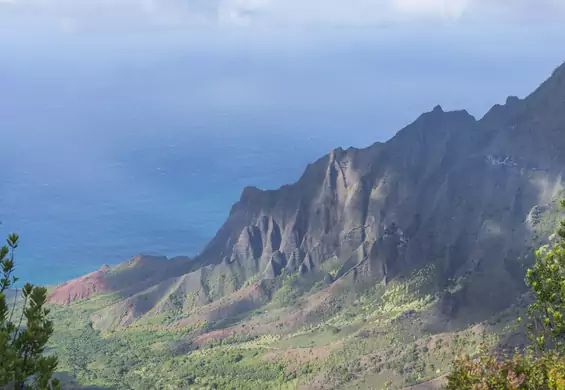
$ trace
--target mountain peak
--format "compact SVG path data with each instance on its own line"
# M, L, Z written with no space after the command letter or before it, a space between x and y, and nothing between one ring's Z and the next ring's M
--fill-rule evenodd
M248 186L243 189L241 196L241 201L251 199L261 194L263 191L257 187L253 186Z
M565 62L555 69L550 77L543 83L542 83L538 89L525 99L535 106L546 106L546 110L548 105L560 111L562 110L562 104L565 99Z
M436 105L433 110L432 112L434 112L439 113L439 112L443 113L444 111L441 105Z
M565 61L563 61L563 63L554 70L552 74L551 78L556 77L560 77L564 75L565 75Z

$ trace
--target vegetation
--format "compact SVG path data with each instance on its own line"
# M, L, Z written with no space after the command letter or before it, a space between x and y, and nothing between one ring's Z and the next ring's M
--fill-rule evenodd
M448 377L448 384L444 387L449 390L461 390L470 389L477 390L506 389L510 390L527 389L541 389L561 390L565 389L565 359L551 351L540 356L536 356L529 353L525 354L516 353L511 358L501 359L495 355L484 352L478 359L471 359L467 356L454 362L454 369Z
M528 270L526 280L532 291L535 299L527 311L531 322L528 327L533 344L525 351L517 351L510 357L497 356L484 349L479 357L474 359L467 355L454 361L453 369L448 378L448 383L445 388L449 390L475 389L479 390L502 389L538 389L565 390L565 358L564 354L565 320L565 220L563 220L557 233L557 242L551 246L544 246L537 251L536 262L532 268ZM561 205L565 207L565 199Z
M529 310L535 321L531 327L536 340L543 336L550 351L521 351L506 358L487 353L520 328L515 319L525 314L525 305L518 304L500 313L487 322L444 325L438 318L438 310L442 309L442 295L437 286L444 273L437 264L413 270L388 282L352 288L353 279L344 278L330 287L324 276L335 271L335 264L329 264L319 275L302 277L298 273L284 274L276 281L277 286L267 304L250 311L242 311L223 320L212 317L193 303L192 292L187 294L189 303L178 302L163 311L143 313L127 326L119 325L113 310L123 298L117 293L100 293L68 305L51 305L55 332L49 341L49 347L59 355L58 375L67 375L75 385L95 386L107 389L303 389L307 388L398 389L437 378L450 372L448 389L536 389L539 383L547 383L547 389L559 389L563 362L555 347L559 300L546 299L541 288L537 303L546 302ZM562 248L560 244L540 250L538 261L529 274L530 286L536 281L543 286L548 285L548 271L560 276L559 261ZM456 295L460 282L455 280L444 287ZM547 325L542 313L553 313ZM187 318L195 321L177 322ZM555 292L558 285L550 284Z
M47 343L53 332L53 326L51 321L46 318L50 311L45 308L47 293L46 288L34 287L28 283L22 288L23 303L17 310L18 298L18 293L17 289L12 303L9 303L6 294L9 289L15 286L18 279L13 274L15 268L14 253L18 246L19 237L15 234L11 234L7 240L7 246L3 246L0 250L0 266L1 270L0 287L0 388L11 388L15 390L34 389L59 389L59 381L52 378L58 363L56 356L44 356Z
M49 344L59 355L59 370L67 374L78 385L98 386L108 389L292 389L305 388L398 389L437 378L451 371L447 389L560 389L564 362L551 343L552 351L517 353L505 358L485 352L494 349L502 338L516 331L515 319L525 313L525 308L518 305L498 314L491 321L455 328L437 327L437 310L441 296L433 289L440 272L431 265L385 284L374 285L357 293L339 291L329 295L317 279L300 278L298 274L282 275L279 287L268 304L256 310L242 314L226 325L210 320L174 328L175 321L162 321L169 313L151 313L137 319L129 326L108 325L105 316L118 299L113 293L101 294L64 306L53 306L51 316L56 330ZM536 265L528 275L531 286L536 280L547 279L547 271L559 258L561 246L541 249ZM555 316L546 326L539 314L533 328L537 339L546 334L555 335L556 323ZM318 307L312 314L300 318L300 324L286 319L312 307ZM559 309L541 294L536 303L545 302L557 313ZM174 315L186 317L188 313L183 309ZM540 311L532 306L531 315Z
M563 344L565 333L565 219L557 232L559 239L552 247L544 245L537 253L537 260L533 268L528 271L526 279L535 296L535 302L529 307L529 314L533 321L530 325L530 329L536 337L535 342L540 349L547 349L548 340L554 349L563 350ZM565 208L565 199L561 204Z
M255 312L240 320L250 332L235 334L223 339L208 338L206 342L194 342L197 337L212 330L196 326L176 329L162 328L162 324L149 322L142 318L129 327L100 328L92 319L110 300L104 294L66 306L53 307L52 315L57 329L51 342L60 357L60 369L76 379L77 384L114 389L174 389L179 388L202 389L286 389L327 387L332 388L385 388L385 383L392 382L391 388L399 388L435 378L447 372L449 362L457 352L475 353L487 332L479 327L454 333L429 334L423 325L425 310L429 309L413 291L406 292L394 282L387 287L374 288L350 302L343 294L336 295L334 303L310 321L298 327L280 328L272 324L296 312L303 303L301 296L293 297L290 304L281 304L279 295L261 313ZM403 312L382 303L382 295L388 291L387 297L403 302ZM253 334L251 322L270 327L267 335ZM405 279L411 285L421 280L421 272ZM286 277L285 283L300 283L296 277ZM299 291L306 291L312 288L305 284Z

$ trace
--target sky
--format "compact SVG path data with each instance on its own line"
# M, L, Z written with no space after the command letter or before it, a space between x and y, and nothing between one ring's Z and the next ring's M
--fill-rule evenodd
M112 90L118 87L136 97L144 87L164 110L235 108L245 110L294 106L319 108L322 113L338 109L373 105L402 119L386 122L400 127L407 121L397 113L404 110L411 118L426 109L429 101L446 104L448 109L467 108L479 118L494 104L505 100L503 93L521 96L534 89L565 57L562 43L565 39L565 0L0 0L0 76L0 80L7 88L0 92L0 110L15 112L13 104L28 104L31 94L59 106L54 95L72 105L79 93L82 101L90 95L113 97ZM399 103L396 111L383 108L393 101Z
M523 96L534 89L564 60L565 22L565 0L0 0L0 81L4 87L0 94L0 114L24 111L30 102L62 108L81 103L95 105L127 98L113 93L117 88L132 102L144 94L153 106L179 115L186 110L236 110L247 112L268 109L298 108L315 111L314 115L342 111L378 111L366 122L392 129L377 140L384 140L435 102L453 109L465 108L480 118L493 104L503 102L507 95Z
M410 26L422 23L472 25L488 23L501 23L519 26L526 24L543 24L565 22L565 2L561 0L81 0L0 0L0 17L4 25L15 25L25 19L35 22L35 27L46 26L65 32L87 29L132 28L190 28L207 26L271 28L276 27L384 27L394 25Z

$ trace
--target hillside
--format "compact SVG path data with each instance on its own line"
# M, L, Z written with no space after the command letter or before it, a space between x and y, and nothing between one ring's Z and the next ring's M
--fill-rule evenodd
M445 112L439 105L396 134L391 140L362 149L337 149L307 167L299 182L268 191L247 187L215 237L195 259L140 256L116 267L107 267L52 289L50 297L61 332L54 339L65 368L82 383L120 388L301 388L307 389L404 387L444 375L453 354L463 351L474 352L481 340L504 346L521 343L518 330L505 326L516 310L520 312L524 297L524 269L532 260L533 249L551 233L559 218L557 200L564 195L565 149L565 64L525 100L510 96L504 105L496 105L479 121L465 111Z

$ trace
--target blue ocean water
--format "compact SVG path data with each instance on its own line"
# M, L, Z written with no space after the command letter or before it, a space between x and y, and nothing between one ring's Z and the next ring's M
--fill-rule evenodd
M116 264L140 253L172 255L196 255L219 228L246 185L272 189L296 180L308 164L338 146L365 146L375 141L384 141L423 112L441 103L446 109L466 108L481 116L493 103L502 102L508 94L524 95L540 83L559 62L561 53L551 51L533 39L530 46L498 50L498 43L476 45L476 50L459 50L448 42L432 44L438 55L430 56L430 47L421 42L355 44L345 41L334 47L306 47L290 43L266 49L238 42L208 48L203 44L190 47L164 36L147 43L144 36L121 41L113 36L56 40L51 46L0 41L0 237L14 231L21 235L21 244L16 257L20 279L38 284L56 284L97 269L103 264Z
M274 123L274 118L227 118L183 124L177 117L173 123L120 124L126 135L117 130L100 138L53 132L49 138L32 134L18 141L13 140L0 159L3 167L0 234L17 231L21 237L21 245L17 254L18 274L36 283L57 283L94 270L104 264L115 264L139 253L165 254L169 256L197 254L221 225L244 186L253 185L263 188L274 188L297 179L306 165L340 143L330 136L289 134L275 127L284 126L284 122ZM234 126L250 128L250 132L241 134L229 130ZM151 130L144 134L140 127Z

